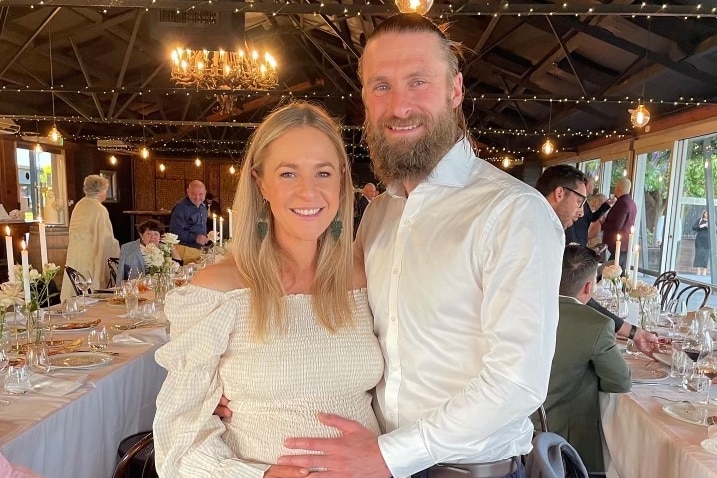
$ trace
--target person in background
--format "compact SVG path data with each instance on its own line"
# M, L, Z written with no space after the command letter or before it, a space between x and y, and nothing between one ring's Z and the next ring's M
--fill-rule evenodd
M287 441L287 446L300 455L282 457L279 463L326 471L326 476L346 478L362 477L453 476L518 477L524 473L518 457L530 450L533 428L528 417L542 404L546 394L558 316L558 291L564 234L559 221L544 199L533 189L475 156L462 110L463 84L459 66L459 46L429 19L417 14L398 14L380 24L368 40L358 67L366 113L366 135L374 171L388 190L374 199L363 217L355 242L355 256L365 262L369 299L386 365L383 378L376 390L377 413L386 433L380 436L355 421L332 415L320 415L320 421L336 429L334 439L316 439L303 435Z
M206 189L204 183L198 180L194 180L189 183L186 192L186 196L180 200L173 206L170 220L169 231L177 235L181 245L198 249L208 242L207 231L207 206L205 203Z
M377 195L377 190L375 184L371 183L366 183L363 188L361 197L357 201L355 215L354 231L358 231L358 227L366 209L370 203Z
M555 355L552 364L548 393L544 406L547 414L550 431L564 437L578 452L589 472L600 473L605 471L603 459L598 392L625 393L631 389L631 378L630 371L616 344L612 320L586 305L590 299L595 282L598 265L598 257L595 252L581 245L567 245L563 256L560 289L559 320Z
M570 165L558 165L547 168L539 178L535 187L543 194L560 219L563 226L567 228L575 218L582 214L582 204L569 196L579 196L587 180L582 172ZM621 318L609 311L592 298L586 304L614 321L614 329L617 335L628 338L633 340L640 351L650 356L657 350L658 341L656 336L626 322ZM561 189L574 192L570 195L561 194Z
M696 232L694 244L695 251L694 252L693 267L697 268L697 275L705 276L709 275L708 271L710 252L709 229L707 209L703 211L701 216L694 225L692 230Z
M631 229L634 225L637 213L637 208L636 204L630 195L631 187L631 181L623 176L616 183L614 189L614 194L617 199L608 213L606 218L602 226L603 236L603 241L607 246L612 258L615 257L616 252L615 248L616 244L617 234L621 235L621 243L620 266L624 272L628 254L628 239Z
M253 134L248 147L232 209L235 213L234 236L227 259L200 270L188 285L168 292L164 310L171 324L171 341L156 352L156 361L169 372L157 399L157 411L153 427L157 469L161 477L213 478L306 476L310 470L276 465L278 457L288 452L283 441L290 436L336 437L338 433L318 420L318 412L342 414L362 425L375 437L380 431L372 406L372 390L380 379L384 366L367 300L363 267L352 259L353 189L349 164L338 124L321 108L306 102L294 102L270 114ZM234 418L222 421L212 414L222 393L230 400Z
M140 246L145 246L149 244L153 244L158 245L165 230L165 226L157 220L149 219L137 225L136 228L140 236L137 240L126 243L121 246L117 275L117 285L119 285L128 278L129 271L135 269L144 274L146 268L145 261ZM171 254L174 260L181 263L181 259L174 249Z
M70 218L66 264L84 275L89 274L93 279L91 290L105 287L109 279L109 272L107 261L110 257L118 257L120 251L119 242L115 239L108 211L102 203L106 198L109 183L107 179L99 175L89 175L84 179L83 188L85 195L74 207ZM63 278L61 293L61 300L75 295L75 290L66 272Z
M586 246L589 239L589 229L592 224L596 222L606 213L610 210L611 202L606 201L601 204L594 211L589 203L590 199L583 205L583 215L576 220L571 226L567 228L565 232L566 238L566 244L577 243ZM587 176L586 191L586 195L591 198L595 187L595 178L592 176Z
M602 224L606 218L606 214L602 214L598 219L590 224L588 230L588 241L587 246L591 248L602 243ZM604 194L600 193L588 197L588 204L593 212L594 213L600 209L608 200L608 197ZM611 199L610 205L614 203L614 199Z

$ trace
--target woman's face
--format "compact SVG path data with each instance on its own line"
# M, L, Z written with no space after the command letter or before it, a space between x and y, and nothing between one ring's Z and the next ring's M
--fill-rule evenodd
M141 241L143 245L147 245L151 243L156 245L160 242L161 234L157 231L148 229L141 234Z
M274 221L274 229L278 243L285 247L297 241L317 241L327 228L336 215L339 205L342 180L342 169L339 155L330 139L322 132L312 127L304 126L290 129L267 147L262 174L253 173L264 199L269 202Z
M106 200L107 194L107 188L99 193L97 197L98 201L103 202Z

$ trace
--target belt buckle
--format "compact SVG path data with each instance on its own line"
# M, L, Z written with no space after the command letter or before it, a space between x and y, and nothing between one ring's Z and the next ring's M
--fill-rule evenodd
M440 464L430 468L428 478L462 478L466 477L475 478L501 478L515 471L514 466L515 459L509 458L495 462L472 464Z

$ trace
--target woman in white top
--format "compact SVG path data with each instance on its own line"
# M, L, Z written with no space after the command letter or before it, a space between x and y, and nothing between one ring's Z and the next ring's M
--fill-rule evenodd
M369 392L382 377L383 363L367 302L363 269L352 267L351 239L353 190L348 162L338 125L319 107L306 103L293 103L270 114L252 136L243 165L233 208L235 217L230 259L201 270L188 286L175 289L167 295L165 309L171 324L171 341L156 353L157 362L169 371L158 398L154 430L157 468L161 477L267 477L304 476L307 471L274 465L279 456L302 451L284 449L283 440L293 436L335 437L337 431L318 422L317 412L328 412L351 418L379 433ZM233 418L223 421L212 414L222 394L228 397Z

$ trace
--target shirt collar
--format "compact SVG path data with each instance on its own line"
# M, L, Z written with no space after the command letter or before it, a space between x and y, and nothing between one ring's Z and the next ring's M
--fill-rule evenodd
M585 305L577 299L573 297L569 296L559 295L559 298L561 302L573 302L577 304L584 305Z
M476 159L469 140L464 137L457 142L439 162L434 168L427 178L420 183L423 184L432 184L458 188L463 186L467 183L468 177ZM402 197L406 197L406 192L402 183L397 181L388 185L387 192L393 196Z

